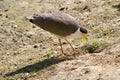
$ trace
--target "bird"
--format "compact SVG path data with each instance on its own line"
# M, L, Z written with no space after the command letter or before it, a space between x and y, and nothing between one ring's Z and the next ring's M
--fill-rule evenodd
M87 33L88 33L87 29L79 25L75 18L69 14L65 13L55 12L51 12L53 13L42 13L35 15L32 16L29 20L29 21L37 26L41 27L40 28L53 34L57 37L61 48L61 52L65 55L67 55L64 51L62 45L61 39L64 39L71 47L74 52L75 50L75 49L72 45L67 39L72 38L76 38L74 39L80 38L81 40L81 38L86 40L88 39L87 37Z

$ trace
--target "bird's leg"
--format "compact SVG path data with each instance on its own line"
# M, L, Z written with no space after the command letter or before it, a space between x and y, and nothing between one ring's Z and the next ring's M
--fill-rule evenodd
M63 50L62 43L61 44L61 39L58 39L60 44L61 50L64 55L66 55Z
M66 39L65 39L70 46L71 46L72 50L78 53L80 52L74 48L70 42Z
M65 39L70 46L71 46L72 50L75 50L71 43L66 39Z

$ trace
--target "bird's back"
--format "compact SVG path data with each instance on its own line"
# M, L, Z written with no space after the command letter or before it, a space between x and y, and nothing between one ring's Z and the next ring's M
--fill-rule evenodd
M33 18L33 23L45 30L55 34L59 36L60 36L64 37L73 33L79 28L79 26L75 19L73 19L75 18L67 14L63 13L45 13L43 14L38 15L34 17Z

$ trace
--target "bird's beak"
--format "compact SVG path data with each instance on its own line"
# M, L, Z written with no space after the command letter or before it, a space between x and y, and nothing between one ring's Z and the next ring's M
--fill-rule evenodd
M80 37L84 40L88 40L87 35L88 34L82 33L82 37Z

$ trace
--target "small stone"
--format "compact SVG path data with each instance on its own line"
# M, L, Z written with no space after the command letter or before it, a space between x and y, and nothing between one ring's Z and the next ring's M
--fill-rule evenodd
M36 28L37 27L33 25L32 28Z
M9 10L7 9L5 10L3 11L6 12Z
M88 9L88 6L85 6L83 9L83 10Z
M16 62L14 65L17 66Z
M69 8L65 7L63 7L58 10L61 11L62 11L66 9L67 10Z
M31 38L33 36L31 35L27 35L28 38Z
M4 16L7 18L8 18L8 15Z
M46 47L42 47L42 49L46 49Z
M58 10L62 11L66 8L61 8Z
M63 42L62 44L65 45L63 44L67 44L67 42Z
M5 53L8 55L11 53L9 52Z
M86 70L84 73L86 74L90 72L91 71Z
M71 71L77 69L74 67L70 69Z
M15 29L19 26L16 25L12 25L11 27Z
M1 14L0 14L1 17L3 15Z
M32 60L32 58L28 59L31 60Z
M18 51L14 51L14 55L20 54Z
M34 45L33 48L38 48L38 46L36 45Z
M17 40L13 38L12 40L13 42L17 42Z

